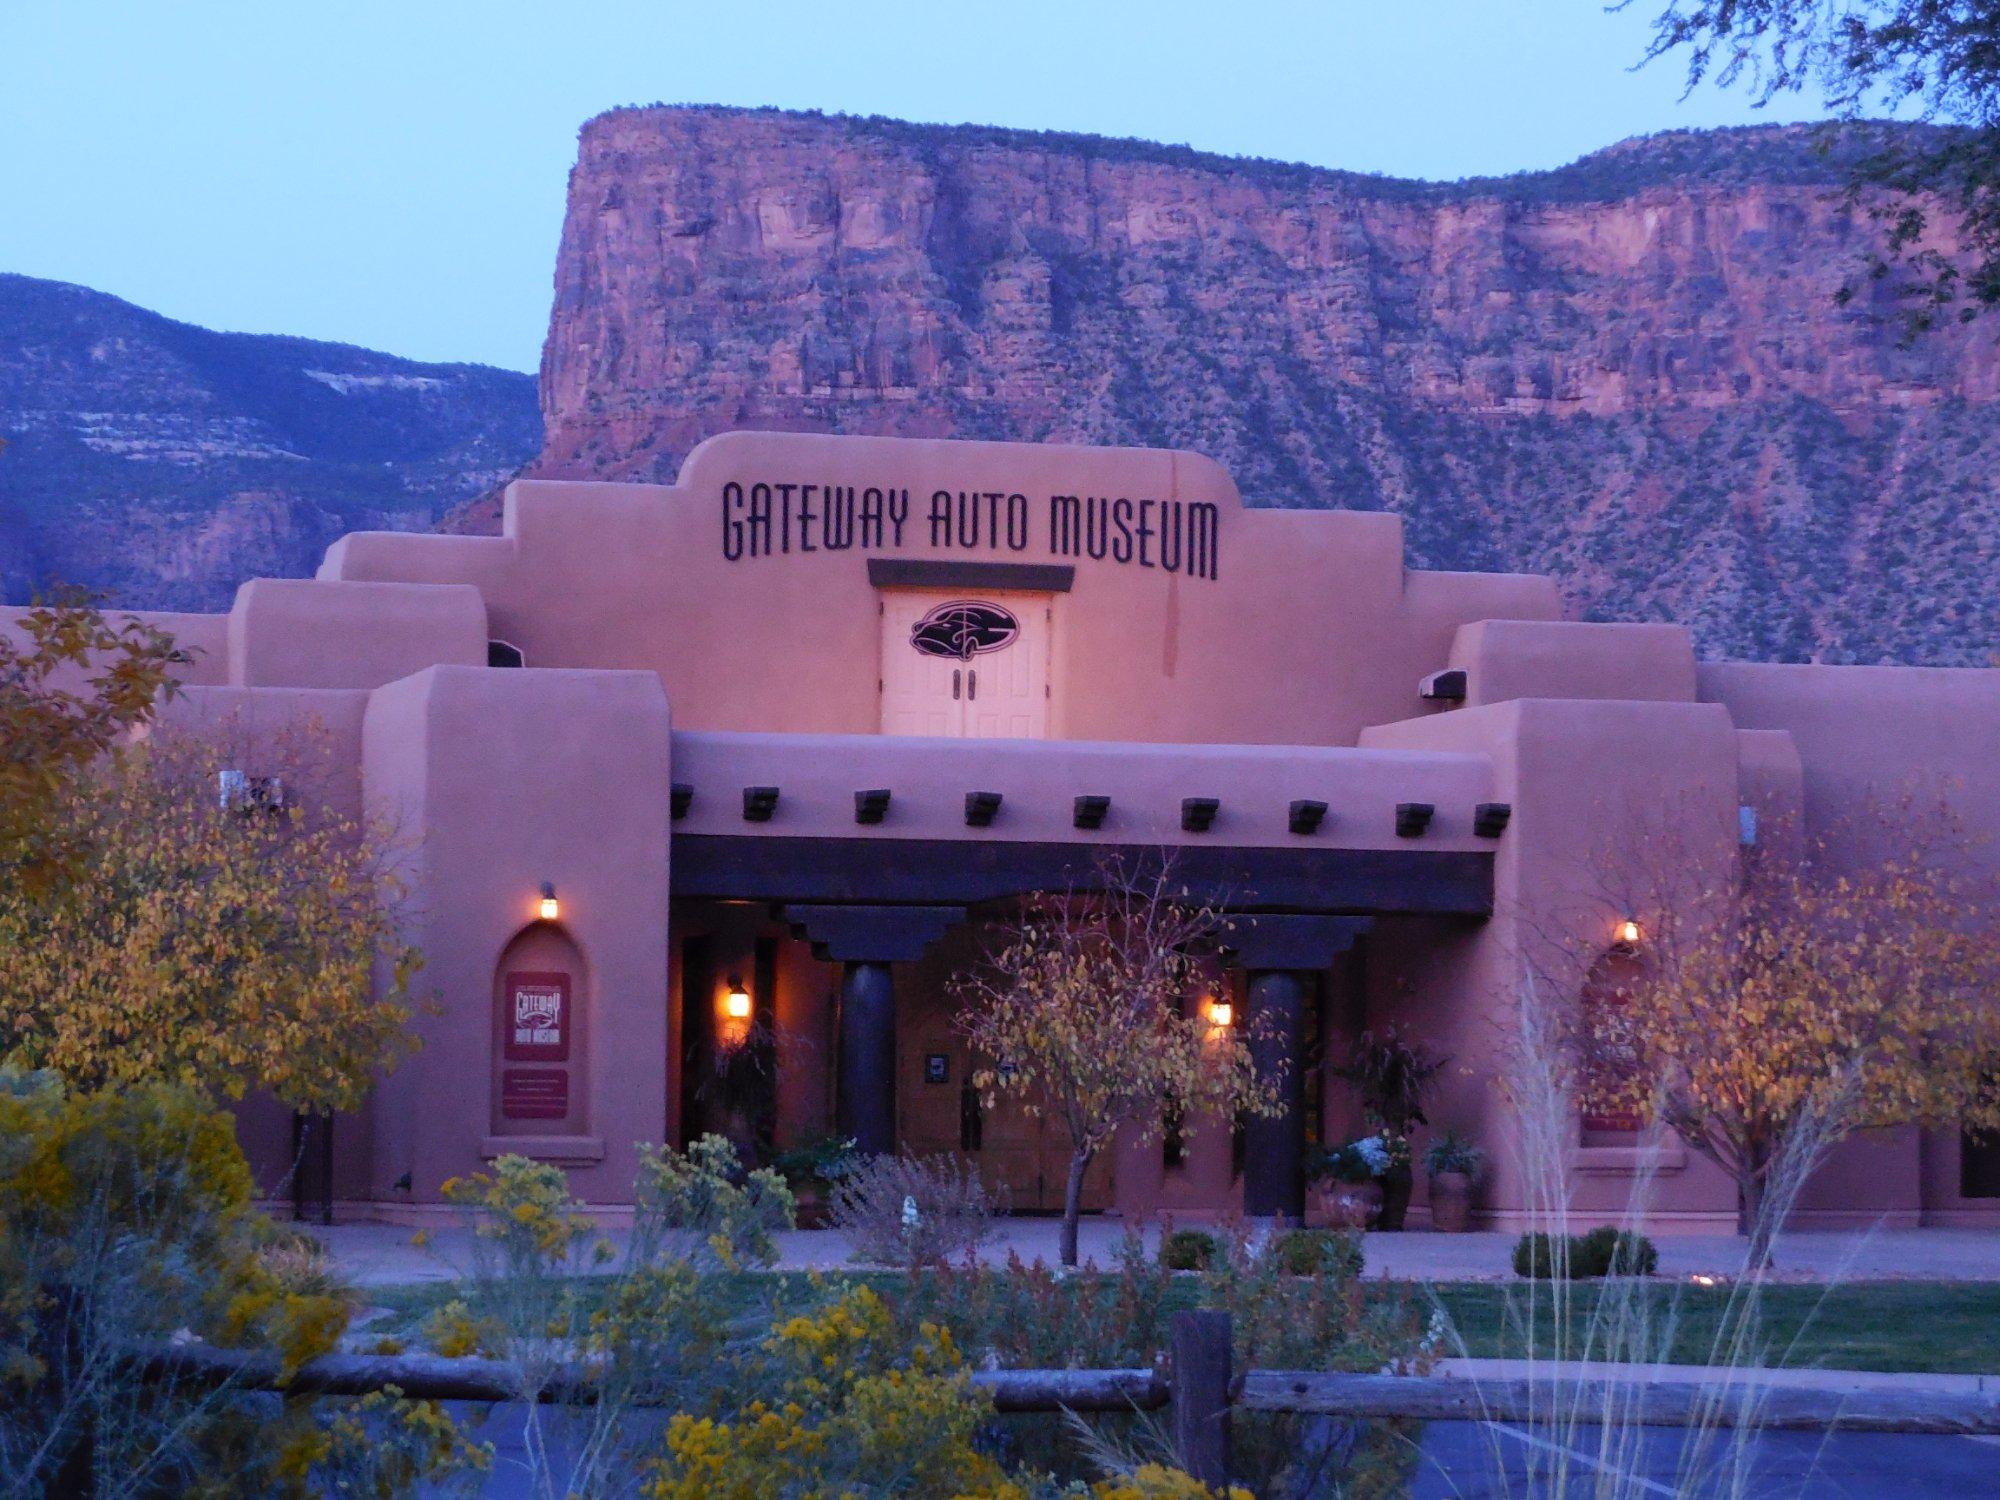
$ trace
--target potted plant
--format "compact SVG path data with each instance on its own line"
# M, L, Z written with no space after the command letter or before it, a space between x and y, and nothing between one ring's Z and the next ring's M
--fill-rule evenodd
M1448 1128L1431 1142L1425 1154L1425 1164L1430 1186L1432 1229L1442 1232L1462 1233L1469 1229L1472 1187L1485 1165L1485 1152L1455 1129Z
M851 1173L859 1159L855 1140L835 1135L824 1135L812 1138L779 1154L772 1163L793 1191L796 1205L796 1222L800 1228L820 1228L826 1223L830 1196L835 1185Z
M1398 1231L1403 1227L1412 1185L1407 1138L1415 1126L1427 1123L1421 1100L1430 1081L1444 1065L1444 1059L1431 1056L1425 1048L1407 1042L1393 1026L1378 1034L1367 1030L1356 1041L1348 1063L1335 1072L1357 1087L1369 1121L1377 1124L1392 1159L1383 1174L1383 1207L1378 1228Z
M1390 1153L1380 1137L1371 1135L1322 1152L1313 1169L1313 1177L1320 1182L1321 1207L1334 1224L1354 1228L1368 1228L1380 1213L1383 1191L1380 1179L1390 1166Z

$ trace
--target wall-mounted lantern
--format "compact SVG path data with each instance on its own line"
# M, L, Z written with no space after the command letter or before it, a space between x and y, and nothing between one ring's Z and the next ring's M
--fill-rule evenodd
M1211 997L1206 1003L1205 1007L1207 1019L1212 1029L1220 1031L1233 1026L1233 1004L1228 1001Z
M1619 921L1616 927L1616 937L1618 949L1628 953L1636 950L1643 939L1643 931L1641 925L1637 920L1628 917Z
M740 977L733 974L729 978L724 1003L725 1017L734 1022L748 1022L752 1014L752 998Z
M560 914L560 904L553 883L545 881L541 884L538 905L538 913L541 920L548 922L558 921Z

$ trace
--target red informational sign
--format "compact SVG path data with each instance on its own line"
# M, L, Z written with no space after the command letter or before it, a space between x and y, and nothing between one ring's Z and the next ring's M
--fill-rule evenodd
M503 1069L501 1080L501 1109L503 1117L512 1120L561 1120L568 1114L568 1073L561 1069Z
M505 1027L504 1054L508 1061L568 1061L573 1023L569 975L557 972L513 972L506 975L503 1023Z

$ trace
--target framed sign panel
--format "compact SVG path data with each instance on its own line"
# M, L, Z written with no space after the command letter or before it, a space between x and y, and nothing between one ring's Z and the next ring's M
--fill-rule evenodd
M569 1102L569 1082L566 1070L555 1068L508 1068L501 1073L501 1110L503 1118L511 1120L561 1120L567 1115Z
M518 971L507 973L504 986L504 1058L510 1062L560 1062L569 1060L574 1021L569 975L557 972Z

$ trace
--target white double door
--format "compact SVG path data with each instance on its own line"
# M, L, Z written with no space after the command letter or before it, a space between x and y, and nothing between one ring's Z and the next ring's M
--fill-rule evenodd
M984 738L1039 738L1047 736L1050 700L1050 652L1053 606L1048 595L1002 592L983 594L922 590L885 590L882 595L881 729L884 734Z

